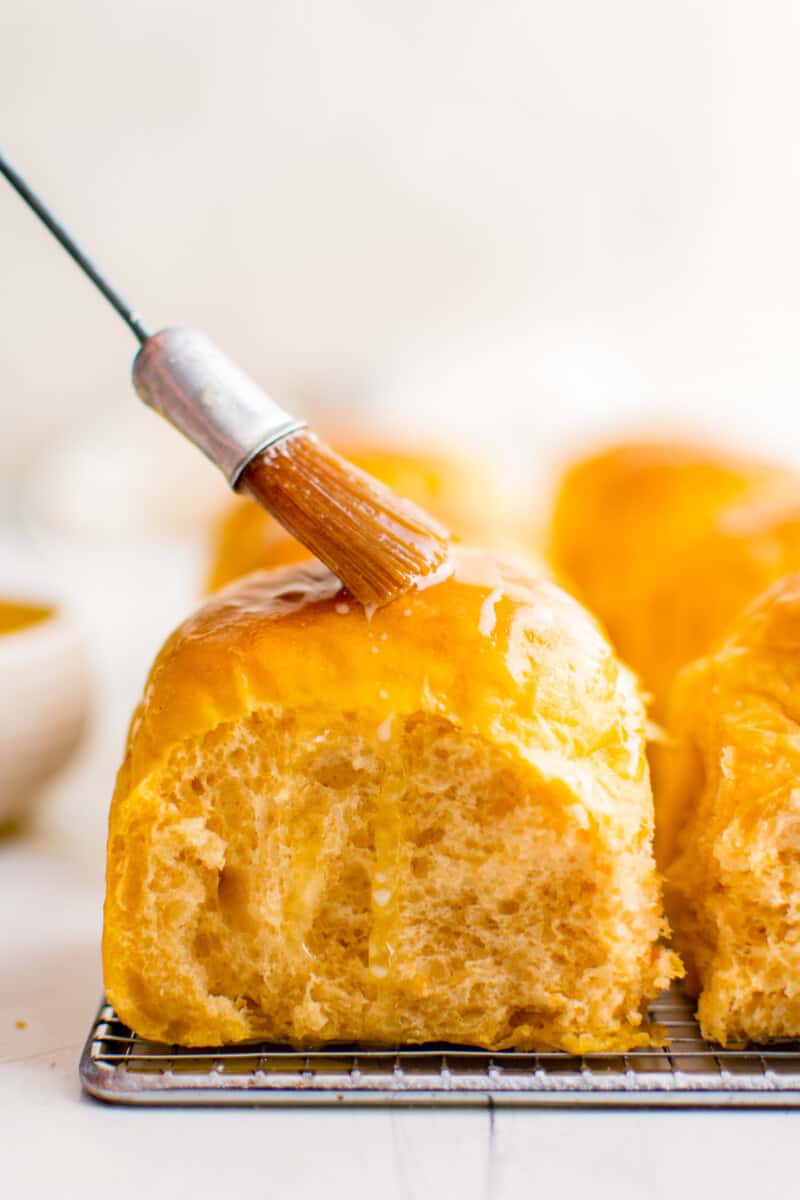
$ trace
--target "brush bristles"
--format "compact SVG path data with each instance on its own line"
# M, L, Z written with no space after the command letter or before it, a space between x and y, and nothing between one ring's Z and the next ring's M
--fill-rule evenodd
M448 556L448 533L433 518L330 450L312 434L303 431L283 439L257 457L246 470L240 488L264 506L295 537L338 576L352 594L367 607L380 607L445 568Z

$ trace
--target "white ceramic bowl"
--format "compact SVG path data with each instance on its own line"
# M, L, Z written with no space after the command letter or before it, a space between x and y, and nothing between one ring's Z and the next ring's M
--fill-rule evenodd
M44 618L5 633L0 622L0 823L19 817L31 807L43 785L66 761L79 743L87 721L90 688L87 658L78 631L70 620L56 608L42 605ZM37 608L30 601L3 599L0 604L16 603Z

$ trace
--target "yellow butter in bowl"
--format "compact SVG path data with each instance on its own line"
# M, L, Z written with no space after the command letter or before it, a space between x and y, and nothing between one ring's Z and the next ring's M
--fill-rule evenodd
M54 615L54 609L47 607L28 603L9 601L0 601L0 635L14 633L40 623Z

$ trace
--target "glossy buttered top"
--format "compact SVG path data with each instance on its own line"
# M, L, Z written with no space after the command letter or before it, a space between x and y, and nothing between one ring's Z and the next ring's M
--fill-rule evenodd
M451 577L412 593L368 616L321 563L309 562L253 574L215 595L172 635L157 658L130 730L127 760L120 775L119 792L134 790L178 742L260 709L371 713L377 730L398 716L422 711L439 714L470 733L481 734L531 763L543 777L568 774L577 801L596 818L626 824L642 820L642 788L649 797L644 749L644 710L632 676L618 661L593 619L551 580L531 567L504 563L484 552L455 548ZM631 782L629 812L619 793L619 778ZM610 800L612 775L617 795Z

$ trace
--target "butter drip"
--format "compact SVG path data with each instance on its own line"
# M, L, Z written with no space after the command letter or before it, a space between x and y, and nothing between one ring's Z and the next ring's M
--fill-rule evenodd
M399 916L398 885L399 864L398 859L399 848L403 843L402 804L401 781L390 777L385 782L378 797L374 821L374 861L371 884L372 912L372 923L369 940L369 973L376 981L389 977L395 952L395 933Z

